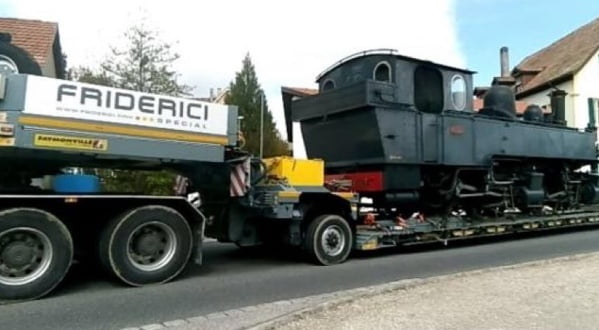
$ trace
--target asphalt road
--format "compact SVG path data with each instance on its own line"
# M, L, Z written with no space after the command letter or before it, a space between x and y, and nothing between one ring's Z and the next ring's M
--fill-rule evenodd
M330 267L314 266L303 262L300 256L283 251L270 252L263 250L242 251L230 244L208 243L205 250L205 266L190 266L176 281L163 285L140 288L129 288L112 281L82 264L75 266L65 281L52 295L37 301L0 306L0 329L116 329L196 316L229 309L382 283L394 280L437 275L594 251L599 251L599 229L564 232L557 234L532 235L453 244L448 249L439 245L405 249L400 251L388 251L356 254L345 264Z

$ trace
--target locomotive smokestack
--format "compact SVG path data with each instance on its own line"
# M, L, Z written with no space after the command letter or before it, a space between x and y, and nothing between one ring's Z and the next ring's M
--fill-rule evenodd
M497 85L506 86L512 88L515 86L516 82L515 78L511 76L510 72L508 48L504 46L500 50L500 75L494 78L492 84L493 86Z
M552 113L554 119L554 123L561 125L567 125L565 118L565 97L568 93L562 90L553 90L549 95L551 99L551 103Z
M501 77L508 77L510 76L509 63L509 56L508 47L503 46L500 50L500 61L501 73Z

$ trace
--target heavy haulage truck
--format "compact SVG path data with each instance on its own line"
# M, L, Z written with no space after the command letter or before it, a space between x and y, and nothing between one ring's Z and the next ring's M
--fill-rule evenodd
M532 104L521 117L515 112L513 92L507 86L494 86L488 91L482 111L472 111L472 75L469 71L404 56L384 49L356 54L340 61L318 77L319 91L314 95L298 89L282 88L289 136L292 121L300 122L309 160L280 157L265 159L254 158L239 147L237 107L72 82L18 73L18 65L8 63L0 79L0 301L35 299L48 293L61 282L74 260L98 262L112 275L127 284L137 286L166 282L176 277L190 260L201 264L202 242L206 236L245 247L261 244L284 244L299 247L317 264L330 265L346 261L352 249L363 250L573 226L599 224L599 197L594 100L590 100L589 125L584 131L565 126L563 91L553 93L551 114ZM103 193L97 177L75 169L173 170L190 182L185 196L156 196Z
M345 260L351 248L351 227L345 219L355 194L345 192L331 193L323 186L323 167L320 161L300 161L284 158L259 160L238 149L238 119L236 107L131 91L11 72L6 72L0 79L0 301L13 301L37 298L50 292L64 277L74 260L98 262L110 273L123 282L135 286L166 282L178 275L190 260L201 263L202 243L205 234L243 246L255 245L267 240L287 241L297 245L306 242L299 231L307 215L318 220L310 226L312 255L326 264ZM101 191L99 179L95 175L80 174L83 169L173 170L188 178L188 196L149 196L141 194L108 194ZM321 254L317 224L334 223L332 239L345 239L330 256ZM292 184L300 185L307 190L296 190Z

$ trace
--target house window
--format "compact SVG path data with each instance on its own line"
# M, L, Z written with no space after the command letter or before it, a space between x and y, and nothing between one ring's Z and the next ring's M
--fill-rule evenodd
M331 79L329 79L325 81L323 85L322 90L325 91L331 90L335 88L335 82Z
M466 103L466 84L464 78L460 75L453 75L451 82L451 96L452 102L456 110L464 110Z
M516 82L515 88L515 92L518 93L522 91L522 82L519 78Z
M373 76L374 80L379 81L387 82L391 82L391 71L389 63L385 61L381 62L379 62L375 67L374 71L373 72Z

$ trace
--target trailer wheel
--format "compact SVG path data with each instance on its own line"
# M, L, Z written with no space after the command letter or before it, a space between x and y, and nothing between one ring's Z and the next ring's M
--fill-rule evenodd
M45 295L54 289L64 278L72 262L73 256L73 241L67 228L60 220L51 214L41 210L24 208L16 208L0 212L0 301L4 302L35 299Z
M102 233L99 246L100 258L104 267L115 276L127 284L134 286L140 286L167 282L177 276L185 267L191 255L193 244L193 238L191 229L185 218L178 212L171 208L157 205L155 206L146 206L134 209L114 219L108 227Z
M347 221L342 217L338 215L329 214L317 217L308 226L305 237L304 245L311 258L315 263L323 265L331 265L344 262L348 257L351 251L353 244L353 235L350 227Z

